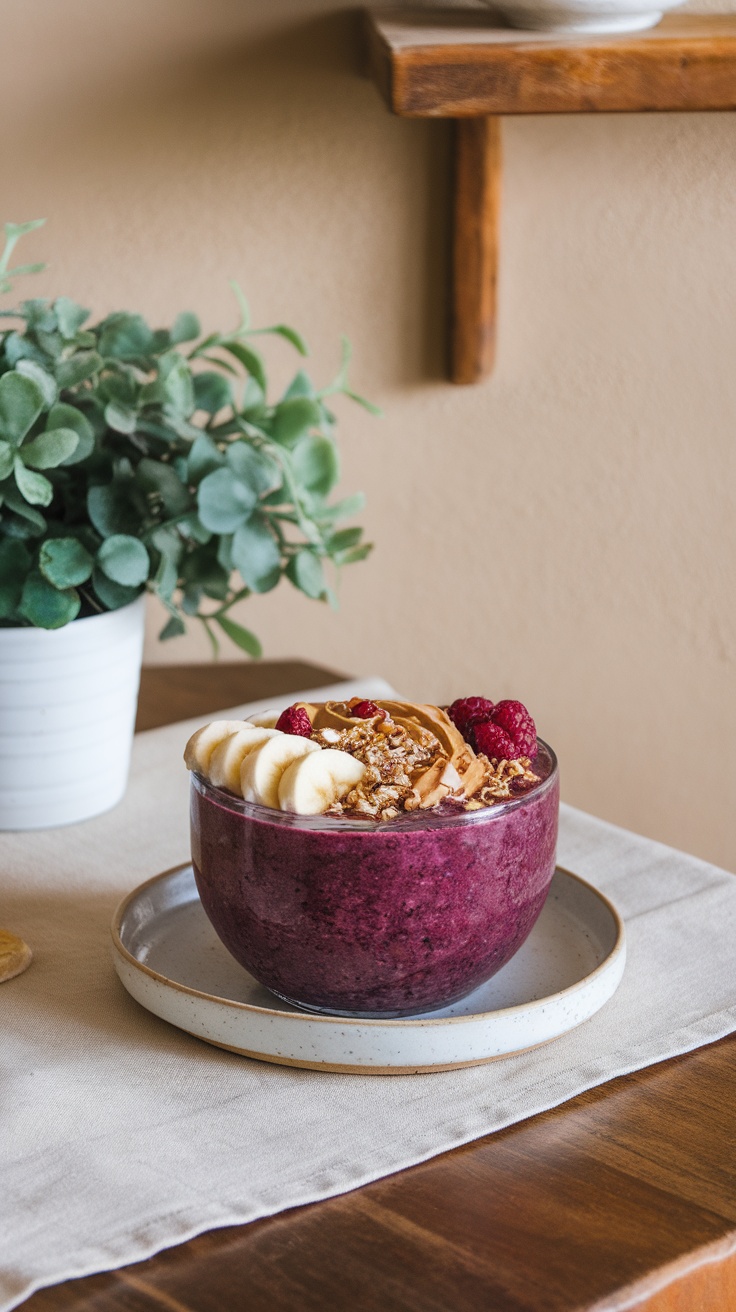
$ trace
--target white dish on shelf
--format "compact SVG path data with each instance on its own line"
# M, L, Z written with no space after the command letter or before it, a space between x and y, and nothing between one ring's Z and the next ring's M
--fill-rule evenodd
M622 977L626 954L624 925L612 903L582 878L557 867L544 909L525 944L498 974L474 992L448 1008L409 1018L372 1020L327 1017L300 1010L276 998L233 959L215 933L200 904L191 864L158 875L129 894L118 907L112 925L115 968L125 988L145 1008L195 1037L245 1056L293 1066L361 1074L424 1073L480 1064L551 1041L593 1016L613 995Z
M502 15L506 22L513 27L556 36L586 36L623 34L645 30L657 25L662 19L664 12L681 5L682 0L624 0L483 0L491 9Z

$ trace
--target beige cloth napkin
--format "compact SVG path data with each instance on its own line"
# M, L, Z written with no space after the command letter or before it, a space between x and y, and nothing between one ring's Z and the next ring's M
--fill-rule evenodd
M145 878L188 858L187 781L180 754L195 721L145 733L136 739L131 784L122 806L104 817L66 829L0 837L0 920L34 946L35 962L23 976L0 986L0 1311L14 1307L38 1287L136 1261L211 1228L239 1223L342 1192L537 1113L606 1080L717 1039L736 1028L736 879L723 871L565 807L561 819L560 861L609 893L627 919L629 958L624 980L613 1000L588 1023L546 1047L478 1068L423 1076L366 1077L310 1072L251 1061L200 1043L143 1010L123 991L111 964L109 921L120 896ZM377 696L391 692L382 680L338 686L343 694Z

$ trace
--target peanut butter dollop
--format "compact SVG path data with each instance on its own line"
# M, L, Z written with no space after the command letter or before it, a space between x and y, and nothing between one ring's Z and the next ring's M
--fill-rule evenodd
M427 749L427 763L410 775L415 806L424 809L435 806L448 796L467 799L477 792L484 782L485 767L444 711L435 706L401 701L376 701L378 708L387 712L387 720L378 715L362 722L371 725L377 734L390 732L391 723L400 727L415 741ZM360 699L353 699L353 703L336 702L316 703L297 703L306 710L316 731L327 729L345 730L355 726L358 721L351 714L351 706Z

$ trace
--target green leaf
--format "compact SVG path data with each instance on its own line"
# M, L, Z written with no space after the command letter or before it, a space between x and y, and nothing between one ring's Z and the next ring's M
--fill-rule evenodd
M54 309L60 332L67 341L75 338L79 330L89 317L90 311L79 305L67 297L59 296L54 303Z
M43 393L36 383L17 372L11 371L0 376L0 436L12 445L17 447L35 422L44 407Z
M13 251L19 239L27 233L43 224L46 220L38 220L22 224L5 223L5 241L4 248L0 257L0 292L8 292L12 290L12 279L24 273L40 271L46 266L42 264L17 266L13 269L8 266Z
M170 332L170 339L172 343L177 344L195 339L200 335L201 329L198 317L193 312L182 312L177 317Z
M259 517L253 517L250 521L240 526L234 534L232 546L232 559L245 584L254 591L260 593L268 592L278 583L281 576L281 555L279 547L272 533L265 522Z
M258 497L280 488L282 481L282 474L278 465L270 458L257 450L247 441L242 440L229 444L226 453L227 463L239 481L250 486Z
M4 338L4 354L7 362L12 368L22 359L33 359L43 367L48 363L46 356L26 337L21 335L17 332L13 331Z
M341 365L338 373L331 383L322 393L322 395L328 395L337 392L343 392L347 386L349 365L352 357L352 347L348 338L344 334L341 338Z
M57 326L56 318L47 298L38 297L24 300L21 305L22 310L27 320L28 330L36 334L42 333L51 334L56 332Z
M179 535L173 527L161 526L151 536L152 544L160 554L152 582L153 591L171 608L171 600L178 583L178 565L184 550L184 545Z
M8 270L8 277L16 277L22 275L44 271L46 268L46 264L42 262L34 262L16 266ZM6 289L11 290L8 286Z
M188 481L195 484L200 482L205 476L214 470L223 466L225 462L225 458L212 439L206 435L202 435L193 442L187 458L187 473Z
M336 566L342 566L358 562L366 558L370 554L373 549L373 544L364 544L362 545L331 553L334 562Z
M256 636L242 626L223 615L218 615L214 617L218 625L229 638L239 647L254 658L259 659L262 654L262 647Z
M183 589L180 602L180 606L184 613L190 616L196 616L198 613L202 595L202 590L198 585L192 584L187 586Z
M48 506L53 498L53 485L44 475L38 474L27 469L19 455L14 457L14 470L16 482L19 490L24 499L32 505Z
M57 629L74 620L79 612L81 603L77 592L73 589L59 590L45 579L40 572L32 572L27 577L23 586L19 608L19 613L34 626L46 629Z
M309 354L308 349L304 340L298 332L289 326L282 324L278 324L267 328L255 330L255 334L275 334L290 342L303 357Z
M20 448L19 455L26 465L36 469L57 468L75 452L79 442L78 433L71 429L61 428L53 428L39 435L31 441L26 443Z
M219 564L229 577L234 567L232 559L232 547L233 535L229 534L220 534L217 546L217 559Z
M374 417L383 417L383 412L381 408L360 395L345 387L343 394L352 400L363 408Z
M229 362L217 357L197 354L196 357L216 366L218 370L223 370L229 375L236 378L240 376L237 368ZM250 377L247 381L246 386L253 381ZM188 358L192 359L192 353Z
M47 527L44 516L24 500L14 482L8 480L0 489L5 506L25 520L31 529L35 530L35 534L44 534Z
M162 354L169 350L171 345L171 336L169 331L165 329L157 329L152 332L152 336L150 352L151 355Z
M37 385L43 396L45 408L53 405L57 397L57 385L54 377L37 363L29 359L20 359L16 366L16 371L23 376L28 378Z
M14 451L10 444L5 441L0 439L0 480L7 478L13 469L14 455Z
M320 405L312 398L295 396L290 399L282 401L275 409L272 425L272 434L275 441L286 446L293 446L309 429L318 425L321 417Z
M327 438L309 436L301 439L293 449L291 455L291 466L294 475L301 486L318 495L327 496L339 479L339 462L336 448L333 442Z
M195 407L193 380L188 364L182 355L174 350L161 357L159 364L159 381L162 401L167 414L182 418L186 418L191 415Z
M206 544L210 542L213 536L210 530L206 529L200 522L196 510L180 519L178 525L180 533L200 544Z
M134 588L144 583L148 579L150 568L150 559L144 544L137 538L127 535L117 535L107 538L101 545L97 554L97 564L108 578L121 585Z
M104 362L99 353L93 350L78 351L68 359L60 361L56 364L55 371L57 382L60 388L71 388L91 377L102 369Z
M46 219L40 219L18 224L7 221L4 225L4 229L6 241L0 265L0 271L5 272L8 266L10 256L19 239L30 232L39 228L45 224Z
M97 396L99 400L116 402L125 410L137 409L139 403L141 390L139 379L132 367L124 364L117 364L100 380L97 391Z
M106 538L114 534L136 534L142 517L142 511L135 498L135 486L130 479L117 479L106 485L90 487L87 494L87 507L90 520L102 537Z
M85 582L91 577L93 566L93 559L82 543L72 537L48 539L42 544L39 556L39 569L48 582L58 589L69 589Z
M78 442L76 449L61 463L66 466L79 463L90 455L94 448L94 431L89 421L83 413L73 406L63 403L58 403L51 408L47 420L47 431L58 429L69 429L77 434Z
M92 584L99 601L109 610L115 610L131 603L141 592L141 587L127 587L110 580L101 569L95 565L92 576Z
M0 619L10 619L14 617L19 603L25 578L31 566L31 554L20 540L0 539Z
M166 603L170 602L178 582L178 574L177 567L173 559L162 553L155 573L152 580L153 591Z
M227 351L237 359L255 379L265 394L267 388L267 381L263 361L258 353L241 342L229 340L222 342L222 348Z
M140 315L123 312L119 312L109 316L103 323L99 343L99 351L105 357L112 357L124 360L135 360L148 355L154 343L151 330Z
M174 526L168 525L161 525L155 529L151 535L151 542L155 549L177 564L184 551L184 544Z
M363 529L359 527L351 527L340 530L332 535L326 545L330 553L349 549L357 545L362 537Z
M290 560L285 572L293 584L306 595L313 599L320 599L325 594L325 581L321 561L309 548L303 548Z
M162 463L146 457L140 461L135 471L137 484L147 493L157 493L169 515L174 516L181 514L190 508L192 499L188 489L182 482L175 470L170 464Z
M253 488L235 478L230 469L222 468L214 471L206 476L199 485L197 495L199 514L202 524L214 533L233 533L248 517L256 504L257 494Z
M181 570L182 579L186 588L196 588L212 599L225 600L228 594L230 573L232 568L226 569L217 560L217 547L213 551L213 546L199 547L188 553L183 562Z
M180 617L172 615L159 633L159 640L166 641L175 637L184 635L186 632L186 626Z
M239 285L235 280L231 280L230 285L238 302L241 314L241 322L237 331L242 332L247 331L250 327L250 311L248 303L242 290Z
M265 412L265 391L252 375L247 379L243 395L242 415L255 423Z
M194 375L193 380L195 408L206 412L211 415L216 415L222 408L232 406L233 402L232 388L228 379L213 371L205 371Z
M359 493L335 503L331 506L320 507L319 512L315 511L315 517L322 523L333 523L340 519L351 517L361 512L365 504L365 494Z
M299 370L288 387L283 396L282 401L290 400L296 397L304 397L315 398L316 394L311 380L304 370Z
M104 414L105 420L108 426L115 431L128 435L135 433L137 422L137 412L124 406L117 401L110 401L105 407Z

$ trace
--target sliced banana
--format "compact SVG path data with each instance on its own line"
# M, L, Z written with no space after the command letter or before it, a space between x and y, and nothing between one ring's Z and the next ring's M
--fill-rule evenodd
M247 722L243 720L215 720L201 728L192 735L187 743L184 753L184 760L188 769L196 771L206 776L213 752L224 740L232 734L247 727Z
M281 735L279 731L249 725L245 728L241 727L238 731L223 740L213 751L207 772L209 780L214 786L225 788L240 796L240 777L242 764L247 755L269 739Z
M15 977L23 972L31 963L33 954L29 946L19 937L7 931L0 929L0 983Z
M281 712L273 709L269 709L264 711L256 713L254 715L247 717L247 721L258 727L271 728L275 727L280 716Z
M242 794L245 800L258 803L275 809L279 809L279 786L283 773L293 762L310 754L321 751L319 744L305 737L278 732L276 737L271 738L257 747L246 756L241 767L240 781Z
M323 749L300 757L287 767L281 777L278 789L278 803L281 810L304 815L322 814L332 805L347 795L362 779L367 768L350 754L336 749Z

